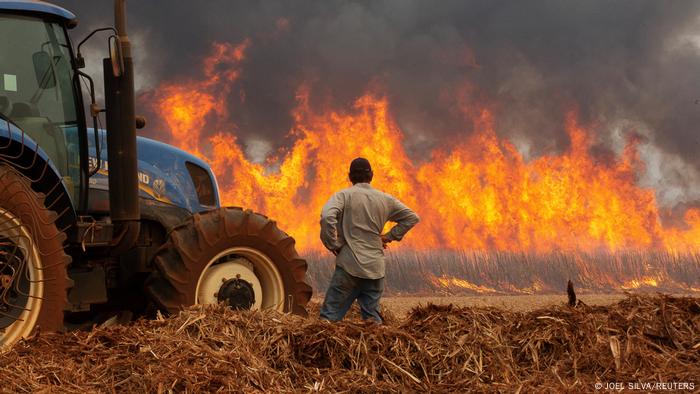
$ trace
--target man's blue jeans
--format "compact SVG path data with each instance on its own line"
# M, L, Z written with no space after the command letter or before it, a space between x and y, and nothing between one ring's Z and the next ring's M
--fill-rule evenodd
M337 265L324 301L320 313L321 318L332 321L338 321L343 319L355 299L359 302L361 312L362 319L371 319L382 324L379 302L384 289L384 278L374 280L355 277L349 274Z

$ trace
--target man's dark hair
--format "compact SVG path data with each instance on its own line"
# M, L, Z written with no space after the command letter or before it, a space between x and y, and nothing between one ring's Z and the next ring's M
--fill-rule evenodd
M372 181L373 175L372 169L370 164L368 160L364 158L358 157L352 161L350 166L349 173L349 177L350 181L354 184L359 183L368 183Z

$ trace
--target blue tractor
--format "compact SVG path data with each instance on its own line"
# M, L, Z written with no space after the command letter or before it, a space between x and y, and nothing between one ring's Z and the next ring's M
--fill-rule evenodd
M215 178L206 162L171 146L135 135L146 122L135 114L133 62L126 29L125 0L115 0L115 26L97 30L87 36L106 31L109 56L103 60L105 100L104 109L95 102L94 81L81 70L85 63L79 44L75 53L67 31L77 25L76 16L63 8L40 1L22 0L10 1L0 0L0 348L4 348L38 330L53 331L83 326L115 316L146 316L160 310L171 314L192 304L223 303L237 309L268 309L303 314L312 290L305 282L306 263L296 252L293 239L266 216L236 207L221 207ZM97 119L104 112L106 130L98 130Z

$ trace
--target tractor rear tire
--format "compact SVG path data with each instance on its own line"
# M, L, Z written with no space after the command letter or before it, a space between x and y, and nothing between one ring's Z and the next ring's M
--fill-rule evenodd
M156 306L169 313L174 313L187 306L204 303L215 303L221 301L224 292L234 292L226 300L243 298L247 295L250 299L240 305L241 309L272 309L307 316L305 307L311 296L311 287L305 283L307 264L296 252L294 239L278 228L275 222L263 215L236 207L227 207L195 214L171 231L167 241L159 250L153 260L155 269L146 284L146 289Z
M67 290L71 281L67 278L67 268L71 258L65 254L63 244L66 239L66 234L58 229L55 223L58 217L56 213L45 207L45 196L32 190L30 180L7 165L0 165L0 350L6 349L21 338L30 336L38 329L46 332L63 330L64 310L67 304Z

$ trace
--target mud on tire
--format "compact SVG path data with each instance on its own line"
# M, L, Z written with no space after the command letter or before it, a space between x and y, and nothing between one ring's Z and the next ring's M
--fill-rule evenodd
M0 343L0 349L7 347L20 338L30 335L38 328L42 331L58 331L63 329L64 310L67 303L67 290L71 282L67 277L67 267L71 259L64 251L63 245L67 235L55 225L58 215L46 207L44 195L32 190L30 180L9 166L0 164L0 275L4 282L4 286L0 285ZM23 294L41 294L41 297L29 297Z
M307 315L305 307L311 296L312 291L310 286L304 282L307 264L296 252L294 239L278 228L275 222L262 215L237 207L222 208L195 214L171 231L167 241L158 251L153 261L155 268L146 285L146 290L158 307L168 312L172 313L198 302L196 293L198 282L208 264L223 251L237 247L245 247L253 249L263 254L271 260L281 277L284 289L284 311L302 315Z

